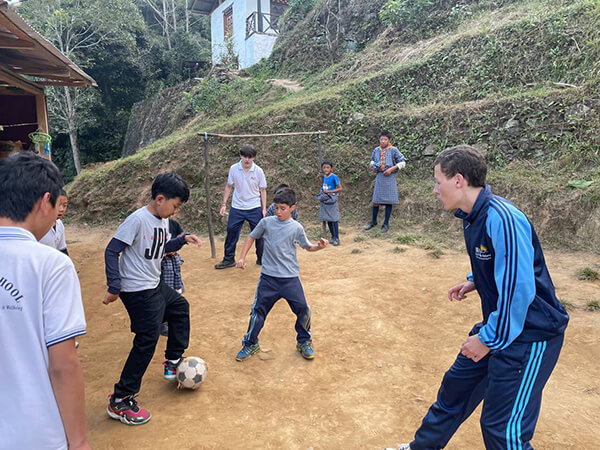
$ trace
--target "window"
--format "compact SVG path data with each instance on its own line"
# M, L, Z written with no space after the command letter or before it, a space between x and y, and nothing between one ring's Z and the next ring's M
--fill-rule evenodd
M230 7L224 10L223 13L223 18L224 38L226 39L232 36L233 32L233 23L232 6L230 6Z

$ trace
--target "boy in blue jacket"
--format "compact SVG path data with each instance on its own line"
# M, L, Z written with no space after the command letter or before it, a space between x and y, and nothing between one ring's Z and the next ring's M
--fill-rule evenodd
M482 416L480 422L486 449L532 449L530 442L533 436L541 405L542 391L558 359L569 317L556 297L554 286L547 269L541 247L532 225L524 214L508 201L495 195L485 183L487 168L484 158L471 146L461 145L443 151L435 160L435 192L444 210L456 210L455 216L463 220L464 237L472 268L465 281L449 289L448 299L462 301L468 293L476 289L482 303L483 321L474 326L453 364L444 376L436 401L429 409L411 444L400 444L400 450L441 449L445 446L461 424L483 400Z

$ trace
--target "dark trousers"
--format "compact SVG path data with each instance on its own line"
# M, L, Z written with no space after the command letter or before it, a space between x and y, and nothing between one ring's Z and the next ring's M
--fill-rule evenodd
M306 301L302 285L298 277L288 278L279 278L261 274L257 287L255 296L255 300L251 310L248 330L242 341L243 345L254 344L258 343L258 336L264 325L266 317L278 300L284 298L288 303L292 311L297 317L295 325L295 329L297 333L297 342L302 343L311 340L311 311Z
M261 207L248 210L241 210L231 207L227 227L227 233L224 248L224 260L229 261L235 261L235 252L237 241L238 241L241 229L246 220L249 224L251 232L263 217ZM255 241L256 248L257 262L262 262L263 244L263 239L259 239Z
M430 408L410 445L413 450L443 449L463 421L467 419L480 402L484 401L480 423L486 450L515 449L533 449L530 442L533 436L540 409L543 389L557 361L565 337L561 335L546 341L523 343L514 342L507 348L489 355L476 363L460 354L444 376L436 401Z
M115 384L114 391L116 397L123 397L139 392L143 376L154 354L156 345L159 339L161 325L164 320L169 324L165 359L176 360L182 356L189 343L190 329L189 306L187 300L171 288L161 281L155 289L133 292L121 292L120 297L128 312L131 323L131 330L135 335L132 348L122 371L119 382Z
M329 228L330 234L331 232L332 239L338 239L339 237L339 222L330 222L328 221L327 223Z
M389 225L389 221L391 216L393 204L384 204L385 208L384 225ZM372 219L371 223L375 225L377 224L378 215L379 211L379 204L374 204L372 210Z

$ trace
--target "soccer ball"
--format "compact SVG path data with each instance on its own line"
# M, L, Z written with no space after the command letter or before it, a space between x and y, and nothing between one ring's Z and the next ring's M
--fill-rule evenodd
M198 357L186 357L178 366L176 372L176 377L178 384L178 388L197 389L207 376L207 367L205 361Z

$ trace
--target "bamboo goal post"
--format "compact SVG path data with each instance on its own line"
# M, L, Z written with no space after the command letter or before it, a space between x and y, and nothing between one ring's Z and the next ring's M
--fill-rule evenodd
M204 142L204 156L205 186L207 221L210 245L211 247L211 258L216 258L216 253L213 224L212 220L210 194L210 172L209 149L209 137L224 138L268 138L317 135L318 139L317 155L319 163L319 168L323 159L322 148L322 135L327 134L328 131L317 131L280 133L264 134L228 134L218 133L198 132L198 135L202 137ZM323 231L325 233L325 222L322 223Z

